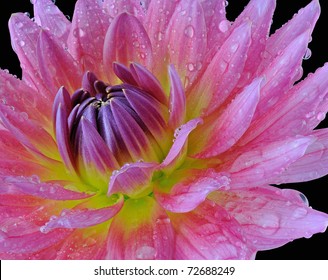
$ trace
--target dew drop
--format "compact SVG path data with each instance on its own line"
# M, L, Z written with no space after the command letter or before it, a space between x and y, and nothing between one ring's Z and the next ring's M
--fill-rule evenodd
M310 58L312 54L311 50L308 48L307 49L303 57L303 60L307 60L310 59Z
M229 4L229 2L227 1L225 1L224 5L226 8Z
M30 18L30 16L31 16L29 12L25 12L24 15Z
M223 20L219 23L218 27L221 32L226 33L224 32L228 31L229 27L229 21L225 20Z
M323 112L319 112L317 115L317 120L320 121L324 120L326 116L327 115Z
M136 258L139 259L145 260L146 259L154 259L156 252L155 248L148 246L147 247L146 245L141 247L136 250Z
M70 20L72 18L68 15L65 15L68 20Z
M300 197L306 206L309 206L309 202L307 198L304 194L300 193L300 195L299 193Z
M194 27L190 25L189 25L185 28L184 33L188 38L193 38L194 34Z
M193 72L195 68L193 63L189 63L187 66L188 70L192 72L192 70Z

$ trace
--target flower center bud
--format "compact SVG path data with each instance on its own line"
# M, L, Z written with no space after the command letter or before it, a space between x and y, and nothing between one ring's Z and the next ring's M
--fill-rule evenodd
M158 100L151 94L136 84L123 83L119 85L110 85L98 80L93 73L88 72L83 76L82 88L73 93L70 98L71 108L67 118L70 145L73 153L73 157L77 158L87 154L93 153L90 141L91 134L98 134L97 139L102 139L98 146L105 144L120 166L126 163L143 160L160 162L167 151L166 145L162 141L167 130L165 116L167 107ZM88 127L92 126L93 129L86 131L85 127L80 123L88 121ZM106 157L105 153L99 157Z

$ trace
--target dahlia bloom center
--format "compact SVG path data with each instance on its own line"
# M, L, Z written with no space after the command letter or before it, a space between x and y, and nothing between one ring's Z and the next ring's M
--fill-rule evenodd
M114 64L114 70L122 83L114 85L99 80L94 73L87 71L82 77L82 87L71 94L63 87L59 88L53 108L54 128L59 149L67 167L77 174L84 182L90 185L96 190L107 190L110 174L114 174L121 168L135 162L151 162L158 163L162 162L172 142L167 140L172 138L172 133L167 124L166 112L168 111L165 93L157 79L145 68L133 62L130 69L120 64ZM94 180L95 176L102 180Z

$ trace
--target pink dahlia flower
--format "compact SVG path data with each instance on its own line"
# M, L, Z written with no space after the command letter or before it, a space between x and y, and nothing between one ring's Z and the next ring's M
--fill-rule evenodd
M4 70L0 74L0 140L1 159L0 164L0 258L5 259L253 259L258 251L279 247L295 239L325 231L328 224L328 215L312 209L303 195L297 191L272 186L277 184L312 180L328 174L328 129L314 129L323 119L328 108L328 64L301 81L301 63L320 9L318 1L314 0L271 36L268 35L275 6L275 0L252 0L234 22L227 21L225 14L225 0L142 1L130 0L77 0L71 23L50 0L34 0L34 19L21 13L13 14L9 22L12 45L20 60L22 71L21 81Z

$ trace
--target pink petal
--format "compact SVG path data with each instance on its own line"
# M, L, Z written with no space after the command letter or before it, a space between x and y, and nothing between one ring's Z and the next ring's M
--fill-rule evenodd
M206 25L203 10L198 0L193 0L189 1L180 1L171 19L168 27L166 31L167 42L168 46L169 62L175 66L180 77L184 77L186 78L182 81L184 85L189 85L193 80L198 71L199 71L204 58L207 46L206 29Z
M91 196L90 194L83 193L72 191L68 189L65 189L62 185L54 183L41 182L38 176L34 175L30 177L16 176L5 176L3 180L0 181L1 188L0 193L4 193L25 194L34 196L46 199L59 200L78 200L87 198Z
M174 235L170 220L164 210L150 197L148 196L137 200L130 199L126 201L123 208L113 220L110 227L108 236L107 251L106 259L140 259L144 260L149 259L172 259L174 251Z
M202 123L202 119L198 118L197 119L193 119L188 122L180 127L175 131L175 139L171 148L166 157L161 164L161 166L165 168L166 167L172 166L173 164L177 164L178 161L185 156L186 148L187 150L187 145L188 137L191 131L195 129L198 125Z
M60 229L67 228L65 229L85 228L93 226L104 222L110 219L118 213L123 206L124 200L121 195L114 204L109 206L97 209L71 209L63 210L59 217L52 216L46 224L40 228L41 232L46 233L55 229Z
M250 44L245 65L244 72L238 84L239 87L243 87L243 86L248 84L251 79L253 78L253 74L255 74L256 70L262 59L261 54L264 50L266 45L266 41L269 34L273 13L275 9L276 1L274 0L251 0L243 11L235 21L233 25L233 28L250 21L252 26L251 35L251 44Z
M119 0L121 1L113 0L104 0L103 3L103 7L104 7L111 18L115 18L116 17L122 13L128 13L136 17L141 20L145 15L146 11L145 11L148 6L148 4L149 0L145 1L125 0Z
M126 13L122 13L114 19L109 28L106 35L104 44L103 59L108 80L112 83L116 83L113 77L112 63L117 62L127 66L131 62L136 62L146 66L151 65L152 57L152 47L146 31L138 19L131 15ZM133 33L133 36L129 35Z
M169 112L170 110L169 124L171 128L175 128L181 125L185 122L186 114L186 98L184 89L181 81L180 78L173 65L169 66L170 89L170 100L169 105L170 107Z
M228 186L230 182L229 178L227 175L217 172L212 169L208 169L200 172L195 171L186 179L179 180L179 182L173 186L169 193L162 192L159 188L154 190L155 197L157 202L166 210L177 213L183 213L188 212L193 210L197 207L203 202L204 202L208 194L214 191Z
M273 35L268 38L265 50L262 56L262 60L261 64L258 69L259 74L271 63L272 59L276 57L282 49L284 49L293 41L300 35L306 32L312 33L312 31L320 13L319 1L315 0L308 4L305 8L301 9L291 20L276 31Z
M47 234L41 233L40 231L20 236L16 236L12 237L1 231L0 232L0 253L4 253L4 252L8 254L12 253L19 254L24 254L33 253L46 248L53 246L57 243L63 240L70 234L70 230L65 230L59 229L61 230L56 230Z
M147 31L152 44L153 50L153 54L154 58L153 63L154 64L152 68L154 72L160 76L164 74L162 74L165 70L163 60L166 54L167 46L166 33L169 23L178 3L179 2L168 0L163 0L161 1L150 1L146 16L143 23Z
M158 164L154 163L140 162L134 162L136 163L127 164L123 165L120 169L113 172L110 181L107 195L109 196L115 193L121 193L127 195L131 197L138 197L146 194L150 192L151 188L149 185L151 181L154 170L157 168Z
M328 108L328 81L327 77L328 73L328 63L314 73L316 74L311 74L304 80L295 86L269 110L260 118L253 123L249 130L241 140L240 145L244 145L252 140L256 138L256 142L264 141L267 139L273 140L280 139L282 137L306 134L311 133L314 128L322 121Z
M256 182L257 185L261 185L270 182L271 179L277 176L281 173L292 163L303 156L308 146L314 142L313 137L301 137L297 138L293 138L270 143L266 145L263 143L248 148L249 150L245 152L238 157L227 171L231 173L231 186L236 188L245 187Z
M37 48L38 61L39 65L40 71L44 80L50 89L55 92L62 86L68 89L69 92L74 92L80 85L82 78L82 73L77 62L73 58L63 47L59 40L48 33L47 31L43 30L40 34L38 41Z
M17 141L16 137L6 130L0 130L0 152L3 159L12 160L28 160L33 158L33 156Z
M51 90L46 86L42 76L39 70L37 52L37 43L41 30L36 23L32 21L29 17L22 13L18 13L12 15L9 21L9 28L11 37L11 41L14 51L16 52L20 62L22 70L23 81L24 81L30 86L38 90L39 94L46 99L51 98Z
M28 113L30 118L38 122L43 125L49 125L49 121L51 118L51 105L48 98L43 95L43 93L39 93L36 95L34 91L26 83L11 75L6 71L0 69L0 97L1 103L12 106L22 112Z
M187 93L188 115L194 116L198 116L202 111L206 109L203 113L207 115L220 106L228 97L237 84L243 70L251 38L251 27L250 23L246 22L234 30L210 62L204 73L200 77L192 88Z
M3 159L1 160L0 161L0 176L6 176L10 175L17 176L30 176L34 174L45 174L49 173L49 170L43 166L37 163L30 161L18 159L18 160L7 159Z
M34 121L29 119L27 113L23 112L17 112L11 108L7 106L0 104L0 117L1 121L6 128L14 135L19 142L35 153L39 155L44 155L51 158L56 159L58 158L56 145L52 137L38 124Z
M42 27L42 29L46 29L59 39L64 43L66 41L70 28L71 23L66 17L51 0L35 0L33 4L34 4L34 18L36 23Z
M267 250L282 246L286 243L298 238L304 237L309 238L312 234L325 231L328 224L328 215L315 210L305 204L302 199L303 195L294 190L287 189L281 190L274 187L248 187L238 190L220 191L210 196L217 204L225 208L241 225L246 236L257 250Z
M229 21L227 21L225 8L226 4L226 0L213 1L211 0L202 0L200 2L202 6L204 11L204 15L206 24L207 34L208 49L215 48L218 46L222 45L222 42L226 34L230 27Z
M104 12L104 11L100 6L98 0L79 0L76 4L73 17L71 30L68 39L68 47L72 55L76 61L81 61L83 71L91 71L101 78L105 77L103 66L103 50L105 35L109 26L108 16Z
M98 260L103 259L104 249L105 249L106 233L107 227L103 228L90 230L86 229L76 229L70 236L69 235L57 249L56 247L56 253L55 258L61 260Z
M195 157L200 158L206 158L215 156L226 151L234 145L242 136L248 128L251 122L260 97L260 86L263 79L257 78L236 97L227 107L220 116L213 121L205 124L204 127L200 128L203 134L209 137L203 137L203 139L199 137L199 132L195 132L191 138L191 143L196 143L191 145L192 149L201 146L201 151L196 154ZM205 145L201 143L205 141Z
M307 29L304 33L297 37L283 50L281 50L281 54L276 56L276 58L272 61L268 67L261 75L265 76L266 80L261 91L261 99L256 114L261 115L267 111L271 107L292 87L296 80L300 78L300 69L303 57L306 51L310 36L310 34Z
M312 135L316 137L316 141L309 145L304 155L293 163L280 175L272 181L272 183L279 184L284 183L297 182L301 182L313 180L324 176L328 174L328 129L321 129L319 130L315 130Z
M233 218L221 207L207 200L198 207L194 211L182 214L170 214L169 216L176 232L175 244L175 254L174 259L206 259L210 260L245 259L254 258L255 250L247 244L242 232L241 227L234 218Z

